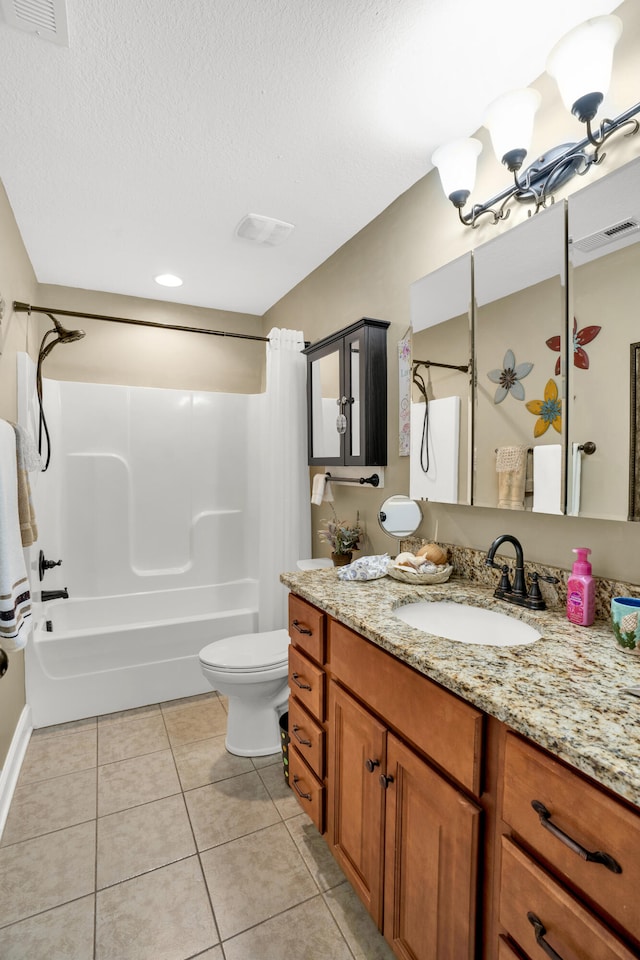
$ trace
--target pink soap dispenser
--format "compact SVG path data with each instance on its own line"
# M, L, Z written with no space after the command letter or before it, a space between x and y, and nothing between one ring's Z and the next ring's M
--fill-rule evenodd
M567 618L573 623L586 626L591 625L595 618L595 583L591 575L592 567L587 558L592 551L588 548L576 548L571 551L577 554L577 559L574 563L567 584Z

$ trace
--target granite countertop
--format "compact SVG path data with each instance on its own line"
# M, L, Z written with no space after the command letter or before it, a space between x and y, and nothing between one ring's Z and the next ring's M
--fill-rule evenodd
M369 582L339 581L335 568L281 574L281 581L294 592L449 690L506 724L636 805L640 807L640 698L620 692L622 687L640 685L640 654L623 650L617 645L609 622L601 619L589 627L574 626L559 611L529 611L496 599L491 588L454 575L445 585L413 586L386 577ZM543 636L538 642L522 646L502 647L463 644L429 634L401 622L391 611L402 604L422 600L446 600L495 609L532 624Z

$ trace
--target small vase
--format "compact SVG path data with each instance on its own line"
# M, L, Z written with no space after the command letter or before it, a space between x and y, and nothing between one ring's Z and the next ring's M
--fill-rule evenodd
M351 563L352 559L352 552L342 553L338 553L332 552L331 556L334 566L342 566Z

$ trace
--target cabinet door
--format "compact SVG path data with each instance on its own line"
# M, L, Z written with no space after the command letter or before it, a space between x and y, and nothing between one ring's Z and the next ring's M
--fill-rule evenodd
M344 439L347 427L346 412L346 397L344 389L343 349L343 341L340 340L318 349L309 359L307 375L309 446L309 464L336 465L344 462ZM345 417L340 422L337 417Z
M386 769L386 728L335 683L331 681L329 694L330 730L328 816L328 838L333 854L379 927L382 923L382 883L384 842L384 814L385 792L380 783L380 776Z
M387 744L386 834L384 934L397 956L409 960L470 960L475 956L475 929L480 809L390 733Z

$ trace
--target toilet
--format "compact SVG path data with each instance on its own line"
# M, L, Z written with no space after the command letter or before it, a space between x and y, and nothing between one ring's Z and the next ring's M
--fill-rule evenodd
M285 710L288 698L288 648L290 639L286 628L271 631L233 636L213 642L200 651L199 659L202 672L213 688L228 697L228 718L225 745L228 752L240 756L263 756L279 752L281 748L279 718ZM331 560L299 560L298 567L303 570L331 566Z

